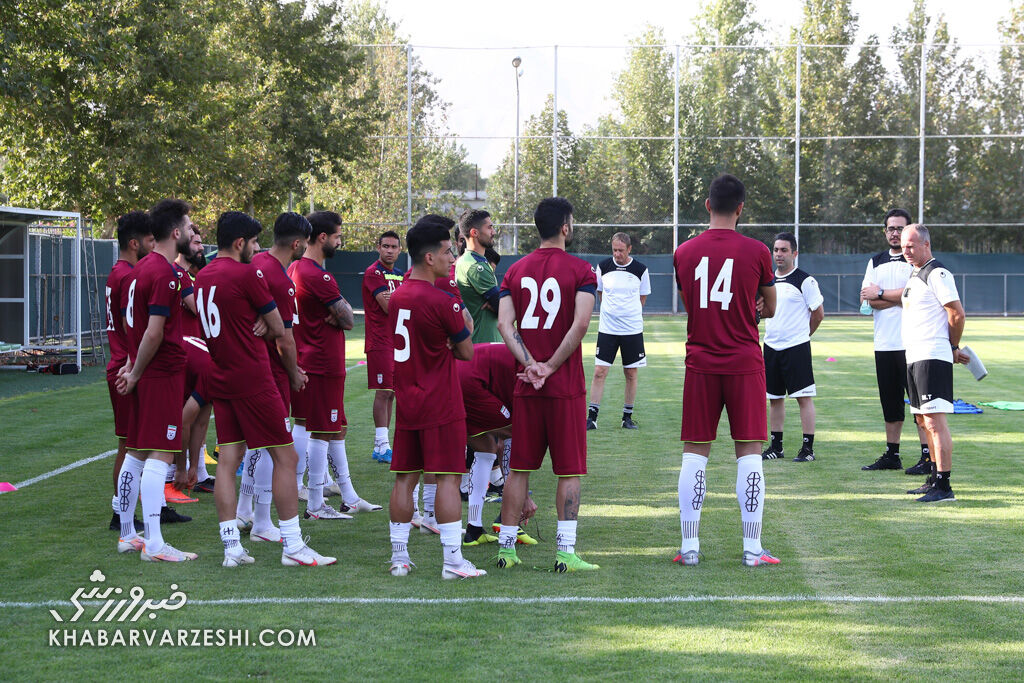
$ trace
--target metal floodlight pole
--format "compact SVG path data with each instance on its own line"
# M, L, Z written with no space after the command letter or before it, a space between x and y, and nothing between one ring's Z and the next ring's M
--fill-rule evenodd
M518 191L519 169L519 147L520 125L520 90L519 86L520 66L522 62L521 58L517 56L512 61L515 77L516 113L514 147L514 176L513 183L514 187L513 204L513 249L514 253L518 254L518 235L519 229L518 222Z
M74 250L73 265L75 288L73 299L74 312L72 317L74 326L76 349L76 364L80 371L82 365L82 318L81 309L82 303L81 298L82 276L81 270L82 260L82 220L80 214L75 218L76 232Z
M406 45L407 59L407 155L407 228L412 227L412 140L412 123L413 119L412 108L412 66L411 55L412 45Z
M675 47L674 82L674 108L673 117L674 121L673 148L674 155L673 160L673 254L679 243L678 227L679 223L679 81L680 47L677 43ZM672 313L678 313L678 287L672 286Z
M926 68L927 44L921 43L921 59L919 79L919 151L918 204L918 222L923 224L925 219L924 202L925 170L925 136L926 114Z
M557 180L558 168L558 150L557 146L558 142L558 47L556 44L553 51L554 65L553 109L552 130L552 153L553 157L552 176L552 196L558 196L558 184Z
M794 158L795 162L794 169L794 235L797 240L797 244L800 244L800 171L801 149L801 88L802 66L802 35L799 35L796 50L795 91L795 126L794 135L795 153Z

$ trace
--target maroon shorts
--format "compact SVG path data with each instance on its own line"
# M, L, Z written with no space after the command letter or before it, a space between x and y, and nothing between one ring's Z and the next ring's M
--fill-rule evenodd
M383 350L372 350L366 352L366 363L368 382L368 388L372 390L386 390L393 391L394 355L393 349L385 349Z
M308 404L309 390L308 385L301 391L297 392L290 389L289 386L290 396L291 416L295 419L305 420L308 415Z
M107 371L107 381L109 394L114 416L114 427L115 435L119 438L126 438L128 435L129 427L132 417L132 408L133 402L132 397L119 394L116 389L116 384L118 368L113 371Z
M285 371L276 367L272 367L272 376L286 416L290 415L291 401L291 396L290 381Z
M469 382L462 385L463 401L465 407L467 434L471 436L476 436L484 433L509 427L512 423L510 408L504 405L500 399L475 382Z
M512 421L513 440L509 466L511 470L532 471L540 468L546 451L550 449L553 473L557 476L577 476L587 474L586 415L587 411L586 396L582 395L577 398L514 397Z
M137 451L156 451L175 452L181 450L181 422L182 412L180 404L169 397L183 396L184 374L168 376L144 376L138 382L132 394L132 418L129 424L126 444L128 448Z
M447 424L424 429L406 430L396 426L392 446L393 451L390 469L394 472L402 473L422 471L427 474L466 474L466 433L464 421L458 420Z
M253 396L227 399L218 398L214 400L214 408L216 416L216 431L218 445L238 443L244 441L250 449L266 448L286 445L294 443L287 427L287 417L276 389L269 389Z
M684 380L681 441L707 443L715 441L723 406L727 411L733 441L765 441L767 436L767 424L765 394L765 372L742 375L727 375L705 374L687 369Z
M190 396L195 397L200 406L211 402L212 398L210 392L214 367L212 359L204 340L194 337L184 337L183 345L186 353L184 391L184 404Z
M339 432L347 423L344 408L344 394L345 376L330 376L309 374L307 384L304 390L306 405L306 432L321 432L328 433Z

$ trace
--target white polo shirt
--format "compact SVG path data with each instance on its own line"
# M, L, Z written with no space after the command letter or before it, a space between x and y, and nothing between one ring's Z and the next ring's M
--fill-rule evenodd
M595 270L597 277L597 291L602 293L599 322L599 332L607 334L622 335L635 335L643 332L642 304L639 297L649 295L651 291L649 272L645 265L632 258L624 265L618 265L613 258L608 258L598 264Z
M960 300L952 273L934 258L919 269L914 269L903 293L902 337L906 352L907 364L929 359L942 360L952 363L953 359L949 336L949 325L945 304Z
M900 252L894 253L890 250L874 255L868 263L862 287L874 283L887 290L905 288L913 269ZM904 349L902 330L903 309L899 306L893 306L883 310L873 310L874 334L874 351L896 351Z
M795 268L787 274L783 275L776 274L775 285L777 301L774 316L766 319L764 343L776 351L787 349L810 341L810 314L824 303L817 281L802 269Z

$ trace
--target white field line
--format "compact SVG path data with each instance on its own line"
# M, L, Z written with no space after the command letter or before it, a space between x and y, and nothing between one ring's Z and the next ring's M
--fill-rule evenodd
M316 597L293 597L233 598L206 600L189 600L188 604L198 606L318 605L457 606L475 604L547 605L571 604L652 605L690 603L776 603L865 604L949 603L1024 604L1024 596L1002 595L902 596L812 595L686 595L651 597L569 596L547 596L519 598L500 596L456 598L392 598L324 596ZM51 600L34 602L0 601L0 609L31 609L70 606L71 602ZM81 604L104 604L100 600L82 600Z
M113 449L90 457L84 458L51 471L23 481L12 484L19 490L23 488L93 462L113 455L117 453L117 449ZM365 363L358 363L346 368L347 373Z

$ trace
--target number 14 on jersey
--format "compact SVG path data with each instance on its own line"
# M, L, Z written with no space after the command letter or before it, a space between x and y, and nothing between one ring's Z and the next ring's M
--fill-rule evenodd
M707 310L710 301L720 303L723 311L728 310L733 296L731 289L734 259L727 258L712 285L709 296L708 284L710 279L709 268L709 256L704 256L697 265L694 274L694 279L700 283L700 296L699 307Z

